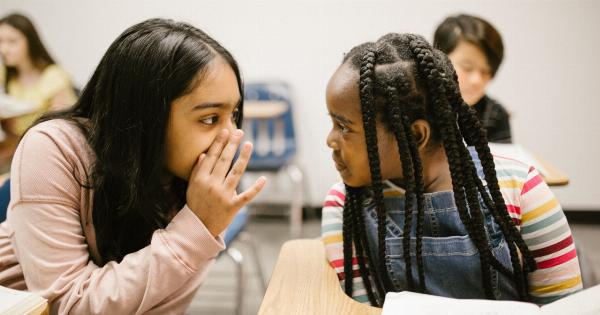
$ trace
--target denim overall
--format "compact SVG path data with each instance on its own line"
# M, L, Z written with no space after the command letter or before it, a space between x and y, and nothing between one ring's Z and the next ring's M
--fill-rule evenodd
M424 218L422 244L422 253L426 290L428 294L457 298L485 299L481 273L481 265L478 251L468 234L460 218L454 200L452 190L424 194ZM386 226L386 263L390 278L397 291L407 290L403 252L404 196L399 197L387 197L384 201L388 215ZM480 195L479 202L484 214L485 224L493 255L507 268L512 271L509 248L498 224L494 221ZM363 208L368 240L375 262L374 266L379 266L376 213L374 205L370 199L366 199ZM492 281L493 291L497 299L508 300L519 300L513 280L492 268ZM415 285L419 283L416 259L416 211L412 217L411 247L412 273ZM476 166L479 177L483 179L483 170L476 152L470 147L471 155Z

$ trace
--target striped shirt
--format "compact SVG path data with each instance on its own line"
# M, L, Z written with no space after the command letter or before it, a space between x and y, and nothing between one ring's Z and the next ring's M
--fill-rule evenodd
M536 169L518 161L504 157L494 156L498 182L509 214L520 231L537 264L538 269L528 274L529 293L536 304L546 304L582 289L581 275L575 246L567 220L559 203ZM325 244L327 259L335 270L342 286L344 285L343 240L342 231L345 190L344 184L340 182L334 185L327 194L323 205L322 228L322 237ZM363 303L369 303L359 269L356 257L353 257L353 299ZM403 194L399 188L387 182L384 198Z

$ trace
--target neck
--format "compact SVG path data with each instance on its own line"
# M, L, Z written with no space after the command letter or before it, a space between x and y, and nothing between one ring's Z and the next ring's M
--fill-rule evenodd
M434 192L452 190L452 183L450 170L445 150L441 144L434 147L422 149L428 152L425 154L421 154L423 167L423 175L425 192L429 193Z
M27 60L20 64L16 66L17 71L18 73L19 79L25 79L33 77L38 76L41 72L33 63L30 59L27 59Z

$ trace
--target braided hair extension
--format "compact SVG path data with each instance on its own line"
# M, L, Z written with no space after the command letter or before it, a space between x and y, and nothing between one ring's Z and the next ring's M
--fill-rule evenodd
M417 235L416 244L416 251L417 263L419 271L419 289L421 292L425 292L425 280L422 256L422 240L424 216L424 193L425 191L423 177L422 175L423 171L421 160L418 151L417 145L411 130L411 122L409 116L405 114L401 114L402 119L401 121L406 135L413 164L415 182L417 205L417 227L416 231ZM404 75L399 75L398 77L401 83L399 84L401 95L408 95L410 91L408 83L404 81ZM403 108L398 104L398 109L400 110Z
M371 184L374 203L377 215L377 234L379 263L377 267L379 272L385 292L391 290L392 286L387 267L385 257L385 234L386 230L387 212L383 200L383 189L377 140L376 121L375 100L373 95L375 76L375 63L376 55L373 49L368 48L363 56L360 69L359 90L362 116L370 170L371 170ZM382 299L386 298L383 294Z
M371 273L365 262L365 257L372 261L370 250L368 245L364 220L362 214L362 188L353 187L346 185L346 199L343 212L343 241L344 263L344 290L347 295L352 296L354 272L352 268L352 247L354 244L357 261L358 261L360 274L366 289L369 301L372 305L379 306L383 305L383 301L379 301L375 295L372 286L372 282L375 283L379 296L383 296L386 293L374 274L371 278Z
M457 82L458 79L456 73L452 67L445 67L452 80L445 78L444 80L449 96L450 103L458 114L458 122L460 130L467 144L475 146L479 156L482 157L486 154L481 149L487 146L486 130L482 126L476 115L476 111L462 100ZM507 241L511 253L511 257L518 257L514 242L516 241L520 249L524 252L529 252L507 211L501 211L506 208L502 197L500 205L491 200L489 192L485 188L481 181L475 181L479 191L486 205L494 217L495 221L498 222ZM514 274L495 259L492 259L493 266L507 277L513 278ZM491 174L487 168L490 167L488 163L482 163L484 166L484 173L486 181L490 181L489 173ZM513 270L518 271L521 267L519 261L512 259ZM462 154L464 160L472 159L469 153L464 147ZM451 64L446 55L442 57L447 65ZM524 300L528 299L520 289L520 297ZM518 282L526 282L524 278L523 281L517 281L517 286L524 286ZM490 178L495 178L495 170L492 165L493 176Z
M400 101L393 101L393 94L390 99L391 106L396 107L401 119L399 120L404 131L410 152L410 156L413 164L413 174L417 204L416 255L419 274L419 292L425 292L425 278L422 257L422 242L424 214L424 195L425 190L422 173L423 169L416 142L412 133L411 126L412 121L406 112L411 110L416 111L423 111L423 106L417 109L411 108L406 104L400 107ZM405 76L403 71L397 71L396 83L398 96L403 97L404 103L413 104L424 104L424 99L418 95L411 95L411 84ZM412 114L414 118L426 117L425 113ZM399 144L402 140L397 136L397 141ZM399 130L398 126L391 128ZM392 127L396 119L394 118ZM403 159L401 163L406 163ZM402 159L401 151L400 155Z
M412 133L408 116L402 114L402 122L408 142L410 151L413 158L413 162L414 166L417 203L417 227L416 231L417 235L416 244L416 250L417 262L419 270L419 288L420 292L425 292L425 280L422 256L422 240L424 216L424 191L425 193L424 183L422 175L418 176L415 174L422 174L423 172L422 164L420 159L416 142Z
M419 292L425 292L425 280L422 256L422 240L424 216L424 195L425 189L422 175L423 171L422 165L418 151L417 145L411 130L411 123L407 115L402 114L402 120L401 120L407 139L412 158L414 171L417 205L417 227L416 231L417 235L416 244L416 255L419 274Z
M492 156L487 145L487 140L485 131L477 117L475 111L462 100L458 86L455 82L457 82L457 76L453 69L449 67L449 71L454 80L446 80L447 88L450 94L449 98L459 115L459 121L460 128L465 134L465 139L469 145L474 145L482 163L485 178L491 187L492 199L481 182L477 180L478 188L485 202L494 218L499 224L506 238L511 254L511 261L517 280L516 282L520 297L524 300L530 300L527 288L527 283L526 274L537 269L537 266L532 254L522 238L507 210L496 180L496 174ZM521 267L516 246L522 254L525 262L525 266ZM523 272L520 268L524 268Z
M492 285L492 269L497 270L514 281L521 299L528 300L526 274L537 267L534 259L509 215L497 181L494 162L488 146L485 132L473 111L461 98L455 73L447 57L429 45L423 37L410 34L388 34L374 43L368 43L355 47L345 56L344 61L359 71L359 96L371 177L370 190L377 217L378 265L368 271L364 259L373 262L365 229L362 207L362 199L367 190L347 187L347 200L344 210L344 266L346 275L352 275L352 245L355 246L360 271L371 305L381 305L386 292L394 287L387 271L385 239L387 213L383 199L383 181L378 150L376 124L379 119L396 138L402 166L402 181L406 190L405 217L403 236L403 254L406 271L406 282L409 290L416 289L412 274L411 235L413 224L413 212L416 211L416 260L419 279L417 291L425 292L425 278L422 254L422 242L424 219L424 196L425 190L422 165L417 144L411 128L414 120L423 119L431 124L431 140L442 144L447 157L452 181L452 189L459 216L479 253L483 287L486 297L496 299ZM513 272L509 270L493 255L479 199L480 194L493 218L499 225L509 247ZM488 187L482 183L465 143L474 146L481 161ZM352 285L347 278L344 286L347 293L352 291ZM373 282L380 300L376 300L370 278ZM523 255L524 265L520 265L519 252Z
M364 261L365 257L371 258L371 254L367 239L363 215L362 202L362 188L355 188L347 187L347 189L352 189L351 193L354 197L355 202L351 206L352 215L354 219L354 224L357 228L353 229L354 236L357 253L357 257L360 272L369 300L372 305L383 305L383 301L379 302L373 291L371 281L371 274ZM375 282L380 297L384 291L379 282ZM365 255L365 251L368 253Z
M458 122L463 125L460 129L468 134L466 138L468 142L474 144L482 162L483 167L486 180L490 183L491 191L494 201L492 203L481 181L477 178L475 169L472 165L472 160L465 147L461 146L463 158L471 166L467 169L473 174L466 179L475 182L478 190L483 197L492 214L501 227L504 235L507 240L511 254L511 259L515 273L515 280L521 299L528 300L526 273L530 270L535 270L536 266L532 256L529 251L520 234L514 226L514 224L508 213L498 186L493 159L490 153L485 136L485 132L481 132L481 125L472 111L462 100L458 91L458 86L454 83L454 88L448 89L451 95L448 99L454 99L454 108L459 104L462 110L458 110L459 117ZM514 242L516 242L526 258L525 271L521 270L518 254L516 250ZM509 272L505 269L490 252L486 253L490 258L495 268L506 274ZM478 211L471 211L476 215L477 225L483 224L483 219ZM468 190L473 190L472 183L467 185ZM475 195L468 191L467 196L475 197ZM456 82L456 74L452 71L454 82ZM446 85L452 85L450 81L445 79ZM447 58L444 55L443 59L448 64ZM456 102L456 98L460 100L460 104ZM485 251L489 251L489 247Z
M412 229L413 195L416 196L414 166L412 161L414 157L408 146L406 134L401 122L402 120L401 116L397 89L392 86L388 86L387 91L389 103L387 107L387 111L391 118L391 126L398 143L399 152L402 164L405 190L405 218L403 232L403 252L405 268L405 275L407 284L409 290L414 290L414 281L412 275L412 258L410 254L411 247L410 240L410 236ZM423 270L422 265L418 265L418 269L419 275L423 274Z
M343 214L343 253L344 257L352 257L352 251L353 235L352 231L355 227L355 222L352 218L353 214L351 210L354 208L354 204L356 200L355 194L351 194L347 189L345 204ZM347 295L351 296L353 291L353 278L352 259L344 259L344 290ZM357 238L357 243L359 240Z

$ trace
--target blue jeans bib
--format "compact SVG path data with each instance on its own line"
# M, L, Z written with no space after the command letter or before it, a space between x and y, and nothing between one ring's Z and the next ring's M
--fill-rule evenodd
M481 271L481 265L478 250L469 236L459 216L452 190L424 194L425 203L422 245L422 253L426 290L428 294L457 298L485 299ZM403 255L404 197L387 197L384 202L388 213L386 225L386 263L390 277L397 291L408 290L405 275L405 267ZM487 234L494 256L508 269L512 271L509 248L498 224L494 220L480 195L479 203L484 215ZM377 224L376 211L372 202L367 199L363 208L368 240L376 266L378 266ZM513 281L503 274L492 268L492 286L497 299L508 300L519 300ZM416 212L413 212L411 240L412 273L415 284L419 284L416 260ZM483 171L476 153L471 149L471 153L479 175L483 179Z

